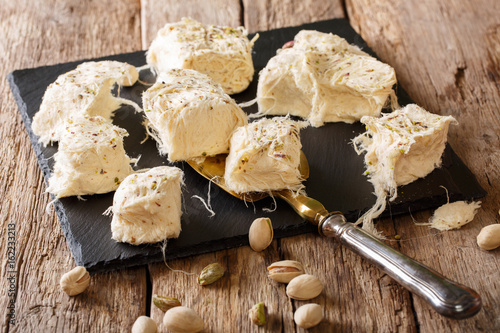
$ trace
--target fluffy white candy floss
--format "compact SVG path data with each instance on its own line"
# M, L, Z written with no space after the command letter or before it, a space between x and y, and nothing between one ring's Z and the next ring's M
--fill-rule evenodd
M146 172L133 174L124 179L114 195L112 208L113 218L111 223L112 237L116 241L129 243L134 245L159 242L168 238L177 238L181 231L181 217L182 213L181 196L181 186L183 182L183 171L176 167L162 166L153 168Z

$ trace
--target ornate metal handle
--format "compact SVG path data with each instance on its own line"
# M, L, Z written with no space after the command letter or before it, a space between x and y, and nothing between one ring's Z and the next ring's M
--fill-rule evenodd
M322 220L319 226L319 230L322 235L335 238L342 244L378 267L407 289L423 298L441 315L455 319L463 319L473 316L480 310L482 305L480 296L474 290L447 279L433 270L393 249L351 223L347 222L342 214L337 212L331 214Z

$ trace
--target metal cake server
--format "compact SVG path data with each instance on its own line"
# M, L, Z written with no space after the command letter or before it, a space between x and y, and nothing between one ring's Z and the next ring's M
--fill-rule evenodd
M430 268L399 252L353 224L347 221L341 212L328 212L319 201L303 195L297 195L290 190L272 191L274 196L284 200L304 219L318 226L318 230L321 235L333 238L383 271L407 289L426 300L440 315L455 319L463 319L471 317L478 313L482 307L481 296L472 289L450 280ZM201 175L214 183L228 193L240 199L251 202L259 200L270 195L264 192L257 192L238 194L226 187L224 180L225 163L227 154L221 154L212 157L208 157L203 161L192 160L187 163ZM301 160L299 168L304 179L309 177L309 167L305 156L301 151Z

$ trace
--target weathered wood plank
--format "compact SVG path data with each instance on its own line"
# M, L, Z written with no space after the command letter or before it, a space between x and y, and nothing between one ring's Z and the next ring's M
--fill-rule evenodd
M310 301L294 301L294 310L300 306L312 302L320 304L324 311L324 318L321 324L308 331L315 332L354 332L369 331L392 332L398 331L407 332L416 332L415 325L413 318L409 292L400 286L390 278L352 252L331 239L323 238L318 235L305 235L281 240L281 255L286 259L300 260L306 268L307 273L317 276L323 282L325 287L322 294L317 298ZM289 321L293 321L293 313L283 313ZM392 234L393 230L389 228L383 228L386 234Z
M471 169L481 184L489 193L474 221L458 231L442 232L415 225L409 217L396 219L396 229L403 237L401 243L402 250L454 280L470 286L482 295L484 308L476 317L458 322L438 316L418 298L413 299L421 332L450 331L498 331L500 327L498 316L500 283L490 277L498 275L500 264L500 254L498 250L489 252L481 251L476 244L476 237L482 227L498 222L498 204L500 197L500 185L498 165L500 161L499 122L500 32L497 15L500 9L500 4L495 0L473 1L423 1L417 3L404 1L379 1L351 0L346 3L351 23L355 28L382 59L395 67L399 80L415 101L432 112L454 116L460 124L450 129L449 140L454 149ZM413 215L418 222L427 221L430 212Z
M200 314L204 320L206 332L243 332L254 331L257 327L248 319L248 311L255 303L264 302L268 308L269 316L265 331L290 331L290 322L283 322L283 313L291 313L291 303L286 296L284 287L267 278L267 266L278 259L275 241L271 247L260 253L253 252L248 246L194 257L188 260L176 260L168 263L171 268L184 270L195 275L189 275L171 271L163 265L149 265L153 283L153 294L175 297L179 299L182 304L191 308ZM217 261L227 269L223 278L211 285L200 287L197 282L197 276L205 266ZM163 312L152 305L151 317L160 324L163 318ZM161 324L160 331L165 328Z
M0 78L0 91L2 98L0 105L0 139L2 143L0 154L0 214L2 226L0 233L2 244L0 252L3 261L1 285L3 291L8 289L7 248L3 243L7 241L8 224L15 224L16 236L15 281L17 292L15 312L15 325L9 325L6 310L2 319L2 330L15 332L46 331L72 332L120 330L131 326L136 317L144 313L146 309L146 276L144 268L93 276L89 289L82 295L71 298L61 291L58 284L61 275L73 267L74 263L63 236L55 214L45 214L45 208L50 199L44 192L45 186L28 138L5 78L8 73L13 70L136 50L140 49L140 8L136 1L117 2L113 1L84 2L78 1L59 2L47 0L34 3L29 1L3 2L0 8ZM0 294L0 307L5 310L10 299L7 293Z
M242 25L241 18L241 7L239 1L231 0L201 1L191 0L185 1L163 0L159 1L151 0L143 0L142 5L142 45L143 49L147 49L159 30L167 23L180 21L182 17L190 17L205 24L236 26Z
M339 0L331 1L321 1L309 0L305 1L295 0L282 1L276 0L271 1L265 0L243 0L244 8L244 18L245 26L252 32L267 30L283 27L300 25L306 23L328 19L344 17L345 15L343 5L343 1Z
M475 318L458 322L441 318L418 298L413 296L386 276L331 240L312 234L273 242L272 247L259 254L245 247L169 262L170 266L198 274L205 265L217 261L229 269L224 278L212 286L199 287L195 277L172 272L161 264L149 265L153 293L174 296L200 313L206 322L206 331L235 332L257 330L248 320L247 311L256 302L265 301L269 308L270 319L265 331L302 331L293 324L293 311L305 302L290 301L286 296L284 286L268 280L265 267L275 260L294 259L302 261L309 272L318 276L326 285L323 293L312 301L323 305L325 319L314 331L416 331L418 326L422 332L445 331L500 330L498 316L500 285L496 278L500 266L499 251L479 252L474 239L482 226L498 222L499 182L499 123L500 29L495 17L499 4L493 0L471 1L426 1L415 4L404 2L349 0L347 4L347 12L352 23L382 59L395 67L400 81L416 102L434 112L454 115L461 124L450 131L450 143L478 177L479 181L489 192L475 221L459 231L440 233L413 223L410 217L383 220L378 223L389 238L397 233L403 236L399 243L389 243L452 278L478 290L484 298L484 310ZM0 218L2 222L0 254L3 258L1 286L4 291L9 289L7 243L10 222L16 224L16 275L17 290L16 325L8 325L6 316L2 320L2 329L16 331L109 331L128 330L137 316L145 313L150 306L152 318L161 324L162 312L147 304L146 271L142 268L94 276L88 292L72 299L59 291L58 282L60 276L74 265L55 216L43 212L49 199L21 121L5 80L0 83L0 139L2 143L0 154ZM205 23L236 25L244 24L251 32L342 16L345 12L340 2L329 3L310 1L263 2L237 1L197 2L143 1L140 25L138 2L63 3L46 0L42 4L27 2L5 3L0 9L0 74L4 76L13 69L49 64L147 48L157 30L167 22L190 16ZM9 300L8 293L0 294L0 306L6 310ZM414 214L416 221L426 221L430 212Z

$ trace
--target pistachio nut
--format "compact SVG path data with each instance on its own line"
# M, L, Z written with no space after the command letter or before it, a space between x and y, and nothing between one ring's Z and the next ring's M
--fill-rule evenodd
M79 294L83 292L88 286L90 282L90 276L84 266L78 266L66 273L61 277L60 282L61 289L70 296L74 296Z
M323 286L320 280L316 277L312 275L306 274L302 274L292 279L289 283L286 289L286 292L289 297L298 300L308 300L316 297L322 292Z
M149 317L147 316L141 316L137 318L132 327L132 333L156 333L157 331L157 325L155 321Z
M264 303L265 302L261 302L256 304L249 310L249 317L252 322L257 325L261 326L266 324L267 314L267 308Z
M250 246L254 251L258 252L262 251L268 247L271 243L273 239L273 229L271 221L269 218L256 218L253 222L249 230L249 242Z
M202 318L193 310L187 307L183 306L180 306L169 309L165 314L163 320L163 325L170 331L174 333L193 333L201 331L204 327L204 323Z
M321 306L317 304L307 304L302 306L297 309L294 315L294 320L296 324L300 327L307 329L315 326L319 324L323 318L323 312Z
M297 261L289 260L285 260L276 262L267 267L268 271L268 277L278 282L284 283L288 283L294 278L300 275L304 274L304 269L301 263Z
M492 250L500 246L500 224L493 224L485 227L481 230L477 237L477 243L480 248L486 250Z
M154 294L152 298L153 302L154 305L164 312L165 312L170 309L177 306L181 306L181 302L177 299L172 297L159 296L159 295Z
M219 263L215 263L208 265L203 269L198 277L198 283L203 286L211 284L215 282L221 278L224 275L225 271L224 267L222 267Z
M282 49L292 48L294 45L294 41L292 40L293 41L289 41L285 43L282 47Z

